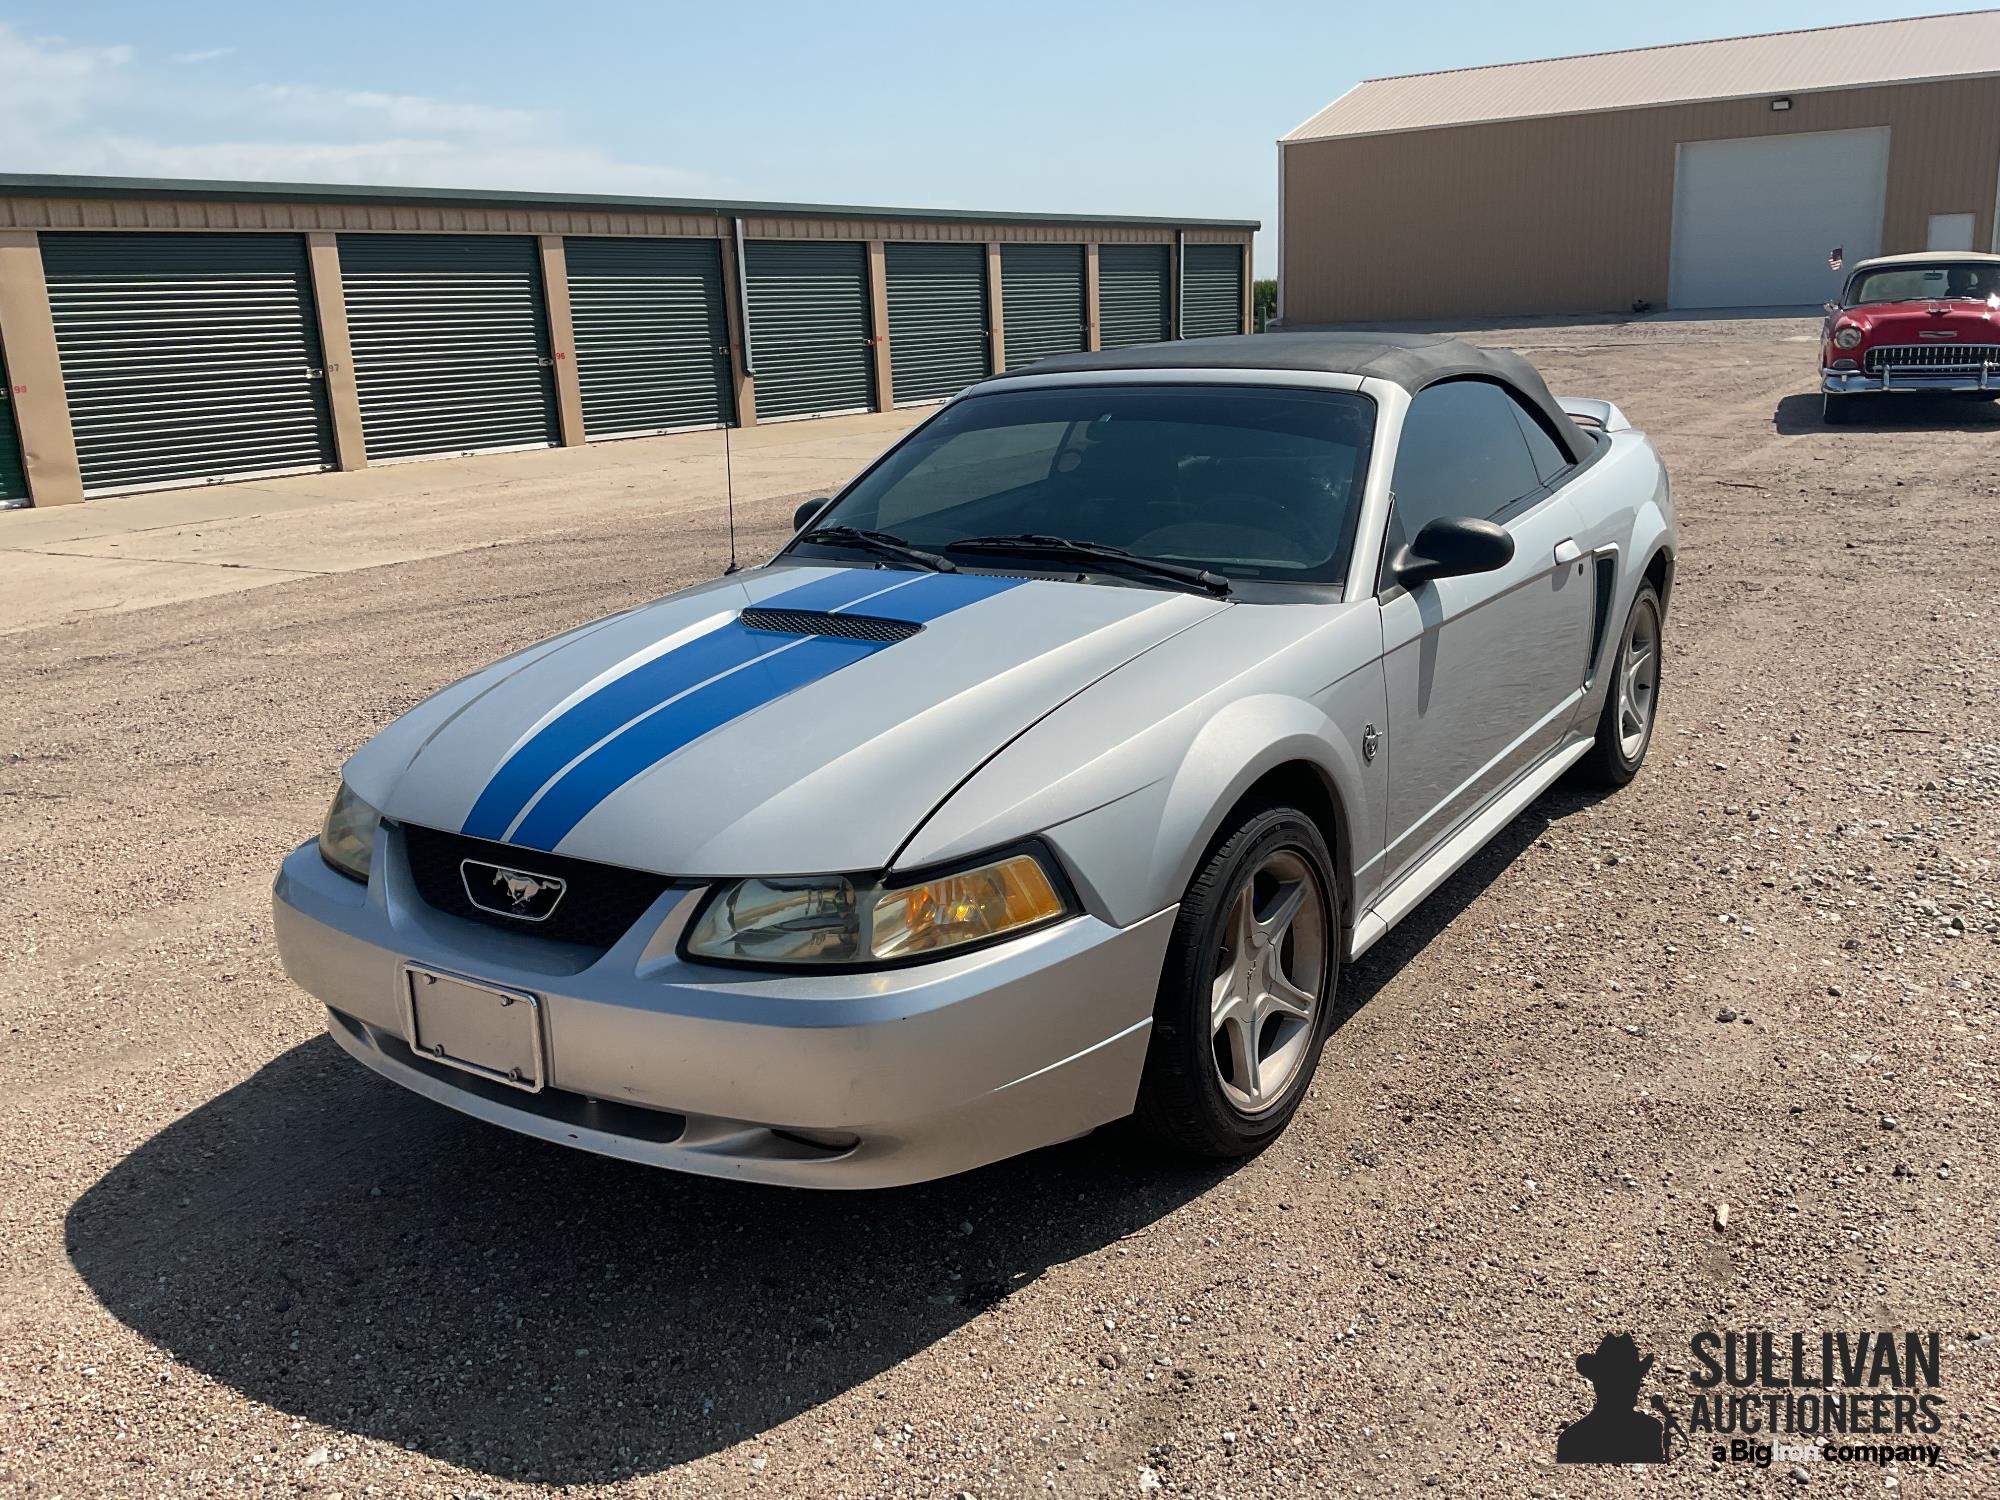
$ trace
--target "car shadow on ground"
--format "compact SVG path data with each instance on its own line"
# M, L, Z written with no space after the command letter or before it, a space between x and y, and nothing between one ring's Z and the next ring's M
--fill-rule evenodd
M139 1147L72 1205L66 1246L76 1270L114 1316L180 1361L277 1410L504 1478L554 1485L600 1483L657 1472L756 1435L846 1392L930 1345L1055 1267L1126 1237L1215 1185L1229 1168L1164 1159L1119 1129L936 1184L876 1193L821 1194L686 1177L548 1145L463 1118L377 1079L322 1037L297 1046ZM1107 1343L1100 1321L1079 1308L1077 1328L1042 1331L1078 1344L1080 1374Z
M1840 427L1829 427L1823 419L1821 394L1814 392L1790 395L1780 399L1772 420L1777 434L1788 436L1854 430L1942 431L1973 432L2000 427L2000 406L1992 398L1913 395L1866 396L1857 400L1850 409L1853 415Z
M1054 1267L1125 1238L1209 1190L1234 1168L1163 1157L1122 1127L939 1183L878 1193L816 1194L679 1176L548 1145L463 1118L379 1080L321 1037L297 1046L145 1143L82 1195L66 1218L66 1247L79 1274L114 1316L178 1360L274 1409L499 1477L560 1486L645 1476L747 1439L848 1391L947 1335ZM1559 787L1528 810L1350 971L1334 1016L1337 1029L1557 819L1595 798ZM1105 1341L1096 1311L1077 1307L1078 1326L1036 1331L1088 1367Z

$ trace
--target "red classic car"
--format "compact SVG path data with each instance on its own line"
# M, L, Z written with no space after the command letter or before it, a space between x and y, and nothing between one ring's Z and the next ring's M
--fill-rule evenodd
M1930 252L1873 258L1858 263L1845 284L1839 304L1827 304L1821 363L1824 420L1831 425L1851 420L1857 397L1881 392L2000 393L2000 256L1969 252Z

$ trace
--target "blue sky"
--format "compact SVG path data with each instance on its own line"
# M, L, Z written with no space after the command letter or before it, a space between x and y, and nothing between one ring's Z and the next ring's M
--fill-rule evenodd
M0 170L479 186L953 207L1261 218L1260 270L1272 264L1276 138L1363 77L1979 7L1977 3L1734 3L1688 0L1670 6L1447 0L1364 6L1270 0L1254 5L1015 0L1008 4L638 4L605 0L586 6L499 0L465 6L349 0L337 6L231 3L0 3Z

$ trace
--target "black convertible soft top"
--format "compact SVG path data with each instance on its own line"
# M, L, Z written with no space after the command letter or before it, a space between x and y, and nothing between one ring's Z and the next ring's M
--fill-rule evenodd
M1533 364L1511 351L1476 346L1446 335L1373 332L1302 332L1228 336L1139 345L1107 351L1052 356L994 377L1134 370L1208 370L1229 369L1328 372L1389 381L1413 393L1443 380L1472 377L1494 380L1513 388L1539 415L1575 461L1582 459L1594 445L1560 408Z

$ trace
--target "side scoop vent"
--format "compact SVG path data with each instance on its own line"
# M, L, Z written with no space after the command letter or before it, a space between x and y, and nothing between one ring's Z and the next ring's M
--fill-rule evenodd
M803 636L826 636L881 643L899 642L919 633L923 627L919 624L900 620L827 612L750 608L739 614L740 623L748 629Z

